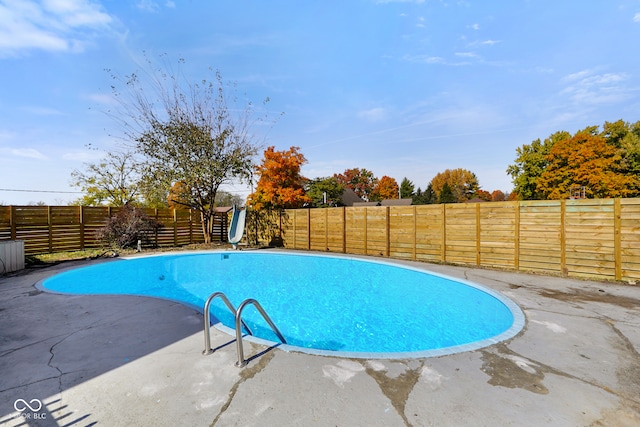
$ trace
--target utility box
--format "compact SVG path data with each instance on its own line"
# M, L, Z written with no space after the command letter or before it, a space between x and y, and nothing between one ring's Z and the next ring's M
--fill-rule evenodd
M7 273L24 269L25 265L24 245L24 241L20 240L13 240L11 241L0 241L0 275Z

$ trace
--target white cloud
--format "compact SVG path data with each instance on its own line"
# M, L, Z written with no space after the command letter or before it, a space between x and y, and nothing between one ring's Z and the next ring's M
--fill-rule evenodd
M47 157L37 150L30 148L25 148L19 149L15 148L8 151L15 156L43 160L47 159Z
M63 113L56 109L47 107L33 106L28 106L24 107L21 107L20 110L24 111L30 114L36 115L43 116L62 115Z
M457 52L454 54L458 57L469 58L476 58L480 57L475 53L471 52Z
M36 49L48 51L77 52L84 50L96 30L106 30L113 21L112 17L102 10L102 6L90 0L6 0L0 4L0 57L13 56L25 51Z
M628 80L630 76L626 73L610 73L598 74L593 70L582 70L582 71L565 76L563 81L570 84L560 92L561 94L569 97L572 101L582 104L604 104L620 102L626 99L630 96L629 92L623 83Z
M161 8L160 4L156 1L152 0L138 0L136 3L136 7L141 10L146 12L157 13L159 12ZM172 9L176 7L175 1L169 0L164 2L164 7Z
M109 94L99 93L92 93L84 96L84 98L99 104L111 106L114 105L119 105L116 99L113 95Z
M633 21L637 23L640 23L640 12L638 13L636 13L633 18Z
M156 13L158 12L160 7L159 6L155 1L149 0L140 0L136 2L136 7L139 9L147 12Z
M414 63L419 63L433 65L463 66L471 64L471 61L461 61L453 62L439 56L421 55L405 55L399 59L403 61ZM459 57L464 57L464 55L459 55L455 55Z
M372 121L380 121L386 118L387 114L386 109L379 107L361 111L357 113L357 117Z

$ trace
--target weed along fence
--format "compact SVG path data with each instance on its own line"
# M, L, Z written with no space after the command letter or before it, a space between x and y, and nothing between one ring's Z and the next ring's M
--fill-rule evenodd
M104 226L109 218L117 213L119 208L74 206L0 206L0 241L11 240L24 240L25 255L44 253L97 248L102 245L97 238L97 231ZM166 209L143 209L147 215L159 221L163 225L157 232L150 236L153 246L176 246L204 242L199 213L195 211ZM225 213L215 217L213 238L226 239L227 217Z
M640 199L584 199L578 200L503 202L407 206L359 207L285 210L282 221L282 236L286 248L381 256L402 259L500 268L575 276L634 281L640 278Z

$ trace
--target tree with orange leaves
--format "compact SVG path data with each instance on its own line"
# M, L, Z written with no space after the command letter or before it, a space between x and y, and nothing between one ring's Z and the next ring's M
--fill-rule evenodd
M372 172L364 168L354 168L345 170L343 174L334 174L334 177L341 185L354 191L358 197L366 201L372 201L373 194L373 190L378 181Z
M397 181L393 178L385 175L379 179L374 188L372 194L371 201L380 201L386 199L397 199L399 196L399 187Z
M590 129L576 133L573 137L556 142L546 157L549 163L536 182L536 190L547 199L564 199L569 198L573 187L585 187L586 196L591 198L622 197L636 196L640 187L640 182L636 174L625 173L620 152L613 144L608 144L606 139Z
M300 173L301 167L306 161L304 155L299 152L299 147L292 146L288 151L276 151L272 145L264 151L264 158L260 165L256 166L256 171L259 176L256 191L248 196L248 204L257 210L266 209L298 208L309 202L310 198L305 193L303 186L306 180Z
M640 183L637 176L624 173L621 163L621 153L612 144L608 144L606 139L589 129L576 133L573 137L557 142L546 157L549 163L536 183L536 189L548 199L568 199L573 187L585 187L586 196L598 198L609 197L632 197L638 194Z
M168 203L168 207L171 209L183 210L191 208L191 193L189 187L182 181L176 181L169 190L169 194L167 198Z

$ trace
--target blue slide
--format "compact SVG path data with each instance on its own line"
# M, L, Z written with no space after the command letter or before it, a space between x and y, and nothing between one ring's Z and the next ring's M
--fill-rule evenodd
M234 204L232 218L230 226L228 230L228 241L236 250L238 244L241 240L243 236L244 232L246 215L246 209L238 209Z

